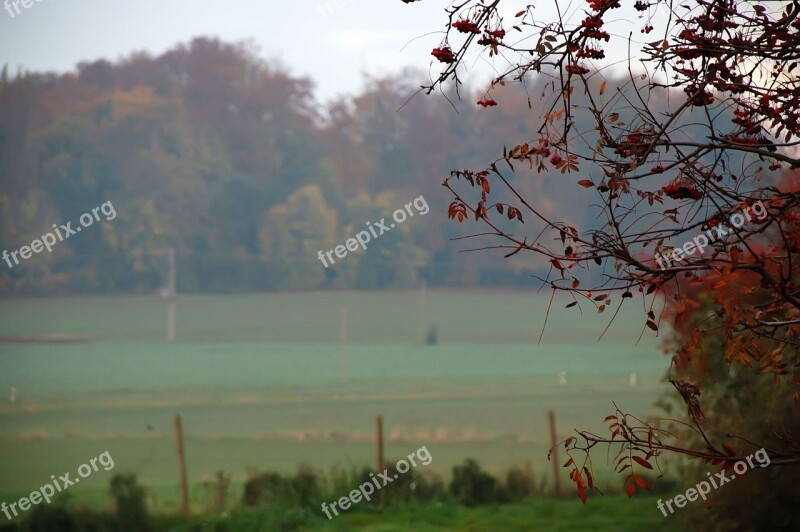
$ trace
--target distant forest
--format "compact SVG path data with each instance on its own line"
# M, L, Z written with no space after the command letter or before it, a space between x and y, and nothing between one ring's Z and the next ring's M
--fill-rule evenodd
M484 167L498 156L506 144L529 134L545 79L492 91L503 105L486 109L475 104L483 93L462 89L460 94L416 95L423 74L407 71L388 79L365 79L363 92L323 103L315 97L312 80L293 77L284 67L263 61L249 45L201 37L155 57L140 52L114 63L104 60L79 64L74 73L58 74L2 71L0 86L0 251L18 249L60 224L76 220L83 212L111 200L118 217L98 224L11 269L0 261L0 294L154 292L167 284L167 248L177 253L177 285L179 292L212 292L408 288L426 281L429 286L540 286L534 275L546 276L548 266L521 255L503 261L507 250L461 251L480 246L469 240L451 240L482 230L479 226L447 220L449 197L440 183L454 169ZM592 172L583 165L581 174L539 174L521 167L514 176L519 191L568 223L591 226L592 213L572 207L576 181ZM426 215L413 218L327 269L317 259L318 250L330 250L363 229L367 221L378 221L422 194L432 210ZM535 238L535 224L525 226Z

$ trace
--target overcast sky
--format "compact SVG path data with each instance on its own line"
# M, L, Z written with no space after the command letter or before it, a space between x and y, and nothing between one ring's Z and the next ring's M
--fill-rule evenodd
M430 50L440 42L441 35L429 34L442 29L446 19L442 10L449 3L445 0L429 0L408 4L394 0L42 0L34 4L12 18L4 7L0 12L0 64L8 64L14 73L19 65L29 70L62 72L73 69L77 62L103 58L114 60L142 49L158 55L178 43L199 36L215 36L231 43L250 38L258 44L264 58L279 58L295 75L312 77L317 88L317 96L323 100L345 92L355 93L362 85L362 71L377 74L396 73L405 66L427 69L431 61ZM552 1L539 4L535 12L544 20L553 20ZM510 15L529 2L506 0L501 4ZM587 8L583 0L559 3L573 11Z

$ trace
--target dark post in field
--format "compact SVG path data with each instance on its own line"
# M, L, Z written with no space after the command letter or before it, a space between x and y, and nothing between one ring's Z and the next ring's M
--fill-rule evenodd
M549 427L552 453L550 459L552 468L554 492L558 496L561 492L559 474L559 464L557 448L558 443L556 431L555 418L555 414L553 410L550 410L548 414L549 422Z
M168 300L167 319L167 342L173 343L175 340L176 330L176 257L175 248L170 247L167 251L168 263L168 273L167 286L163 289L162 294Z
M384 449L383 426L383 418L381 414L376 417L376 474L384 472ZM378 495L379 501L382 502L383 498L379 491Z
M180 415L176 415L175 418L174 423L176 435L180 482L182 510L184 515L184 518L188 520L190 512L187 477L183 439L183 435L182 424Z

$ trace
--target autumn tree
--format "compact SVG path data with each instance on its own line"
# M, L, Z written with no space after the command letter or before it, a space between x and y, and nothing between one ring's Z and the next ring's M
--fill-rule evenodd
M489 113L503 109L505 86L515 83L544 89L529 95L529 132L483 168L453 171L443 184L453 196L448 215L459 222L474 221L482 226L473 236L479 248L504 249L514 260L531 253L548 261L551 270L543 280L555 293L568 293L570 307L612 311L628 301L643 305L642 331L655 335L663 324L664 296L677 306L695 306L698 290L709 295L708 317L678 347L675 359L688 365L697 362L710 323L719 328L721 342L713 355L728 365L743 364L772 377L786 389L785 400L797 402L800 385L798 347L800 340L800 207L798 188L776 185L777 173L800 167L798 152L800 89L796 75L800 53L800 5L797 1L673 0L597 0L529 5L518 12L499 0L465 0L445 6L445 31L433 51L432 82L421 88L427 93L462 84L475 64L491 63L494 79L474 103ZM705 433L700 382L674 380L675 389L686 406L690 428L701 437L697 445L673 439L656 425L618 410L608 417L609 434L597 435L583 431L566 441L571 477L582 500L593 486L590 449L605 443L618 448L617 464L629 495L648 485L640 473L657 467L664 452L701 459L728 469L760 446L757 435ZM592 211L600 222L583 228L564 223L567 213L550 213L540 207L546 198L524 196L520 183L555 171L575 183L574 208ZM796 433L771 450L772 466L800 463ZM625 50L623 62L611 52Z

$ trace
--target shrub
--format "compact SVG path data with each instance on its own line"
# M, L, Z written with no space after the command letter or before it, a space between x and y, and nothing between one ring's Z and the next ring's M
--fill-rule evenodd
M227 507L229 492L231 481L231 477L226 475L223 471L218 470L213 480L205 480L202 485L206 492L208 503L208 510L215 513L223 512Z
M245 484L242 503L247 506L253 506L266 504L309 509L319 508L320 500L324 499L318 476L309 466L301 465L296 475L287 477L275 472L266 472L260 475L250 477Z
M536 492L536 488L534 476L529 466L524 469L516 467L512 467L508 472L506 476L506 480L504 485L507 495L509 501L518 502L531 496Z
M289 481L276 472L266 472L259 475L250 477L245 484L242 502L246 506L254 506L269 503L283 504L293 502L291 485Z
M497 485L496 479L487 473L481 470L479 465L474 459L466 459L463 465L453 467L453 473L450 485L450 492L456 501L468 507L491 503L495 501L497 497L496 489Z
M80 529L78 521L67 510L64 506L54 501L52 504L42 504L34 506L21 528L25 532L71 531Z
M146 507L146 489L140 485L135 474L117 474L110 480L110 492L114 501L115 511L120 528L124 530L150 530L149 519Z

